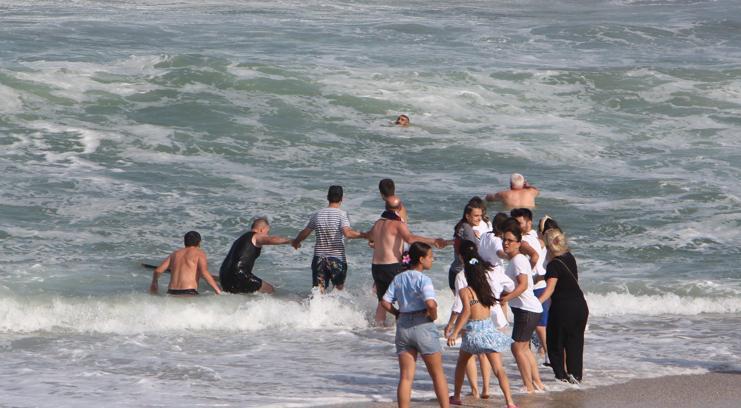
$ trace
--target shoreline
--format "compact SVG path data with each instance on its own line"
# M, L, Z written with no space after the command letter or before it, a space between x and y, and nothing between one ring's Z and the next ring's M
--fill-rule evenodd
M704 374L681 375L631 380L625 383L602 386L585 389L570 389L530 395L514 394L515 402L520 408L594 407L607 408L644 407L674 408L691 407L736 408L741 400L741 372L711 372ZM351 408L391 408L397 406L395 402L362 402L328 405L328 408L346 407ZM467 396L463 400L463 406L474 407L504 406L504 400L495 395L491 400L477 400ZM413 397L411 407L434 408L439 406L435 400L420 400ZM495 378L491 386L497 387Z

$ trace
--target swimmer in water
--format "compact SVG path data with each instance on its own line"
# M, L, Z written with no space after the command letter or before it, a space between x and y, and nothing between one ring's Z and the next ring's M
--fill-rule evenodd
M409 117L405 114L400 114L397 118L394 123L396 125L402 127L409 127L410 123L410 121Z
M154 270L152 281L150 287L150 293L154 294L158 293L158 280L160 275L170 268L171 276L167 294L185 296L198 295L198 284L199 278L203 277L214 290L216 294L221 294L221 290L208 270L206 253L200 247L201 237L199 233L195 231L188 231L184 237L184 248L174 251Z

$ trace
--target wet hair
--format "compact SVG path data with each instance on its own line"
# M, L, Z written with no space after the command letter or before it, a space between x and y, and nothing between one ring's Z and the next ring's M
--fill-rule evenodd
M455 226L454 229L454 235L456 235L461 227L462 227L464 223L469 223L466 219L466 215L469 215L474 209L479 208L474 206L469 203L464 208L463 216Z
M478 196L474 196L469 200L468 204L471 205L475 206L475 208L478 208L482 210L482 220L486 222L487 224L490 221L486 213L487 213L487 209L485 201L480 197Z
M184 236L184 243L185 247L190 247L197 246L199 245L201 241L201 237L199 233L195 231L188 231Z
M565 234L558 228L551 228L546 231L544 235L544 239L546 247L549 251L555 255L559 255L569 251L570 250Z
M522 174L517 173L513 173L510 178L510 186L513 188L524 188L525 178Z
M398 116L394 123L396 124L400 124L400 119L403 118L404 118L408 121L406 122L410 122L410 120L409 116L405 114L402 114Z
M331 203L338 203L342 201L343 197L343 190L342 186L336 185L332 185L331 187L330 185L327 195L327 200Z
M253 230L264 226L268 226L270 225L268 220L267 217L256 217L253 221L251 227Z
M427 256L431 250L431 246L425 243L417 241L417 242L412 243L408 251L410 260L410 266L413 267L420 263L420 258Z
M459 251L464 263L464 273L469 287L471 287L476 294L481 304L487 307L492 307L498 300L493 294L487 278L487 272L493 266L479 257L477 245L469 240L462 240Z
M515 236L517 241L520 242L522 241L522 234L521 229L517 220L513 218L509 218L508 220L503 223L502 235L507 232L511 232Z
M384 197L389 197L395 195L395 185L392 179L382 179L379 183L379 188L380 194Z
M493 223L493 232L497 233L501 233L503 231L506 221L510 219L510 218L507 214L503 212L499 212L494 216Z
M555 228L560 228L558 224L554 219L547 215L546 215L540 219L539 224L538 231L539 229L540 234L543 234L550 229Z
M528 220L532 221L533 217L532 211L530 209L524 208L516 208L511 210L510 215L511 217L515 218L519 217L523 217L527 220Z

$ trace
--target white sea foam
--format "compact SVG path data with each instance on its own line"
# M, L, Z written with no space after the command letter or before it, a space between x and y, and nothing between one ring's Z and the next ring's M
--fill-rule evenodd
M741 296L696 297L680 296L671 293L649 296L638 296L627 293L612 293L603 294L587 293L586 296L590 311L594 316L606 317L622 315L646 315L650 316L667 315L697 315L705 313L732 314L741 313Z
M112 333L127 334L160 332L213 330L230 332L255 331L266 329L300 329L339 328L354 329L367 327L368 323L363 312L343 297L320 296L304 301L294 301L265 297L247 299L240 296L228 296L212 299L183 299L132 295L111 298L104 300L92 298L59 298L4 297L0 301L0 310L6 311L0 315L0 332L25 333L40 331L55 331L85 333Z

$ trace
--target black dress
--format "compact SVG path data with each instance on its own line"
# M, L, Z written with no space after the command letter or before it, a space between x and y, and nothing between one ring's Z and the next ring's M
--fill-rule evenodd
M552 302L550 307L549 318L547 325L547 349L552 368L557 379L566 380L570 373L577 381L582 381L584 334L589 312L585 298L578 284L578 274L576 261L572 254L567 252L551 260L547 265L545 279L556 278L558 279L553 293L551 297ZM564 370L564 359L566 368Z

